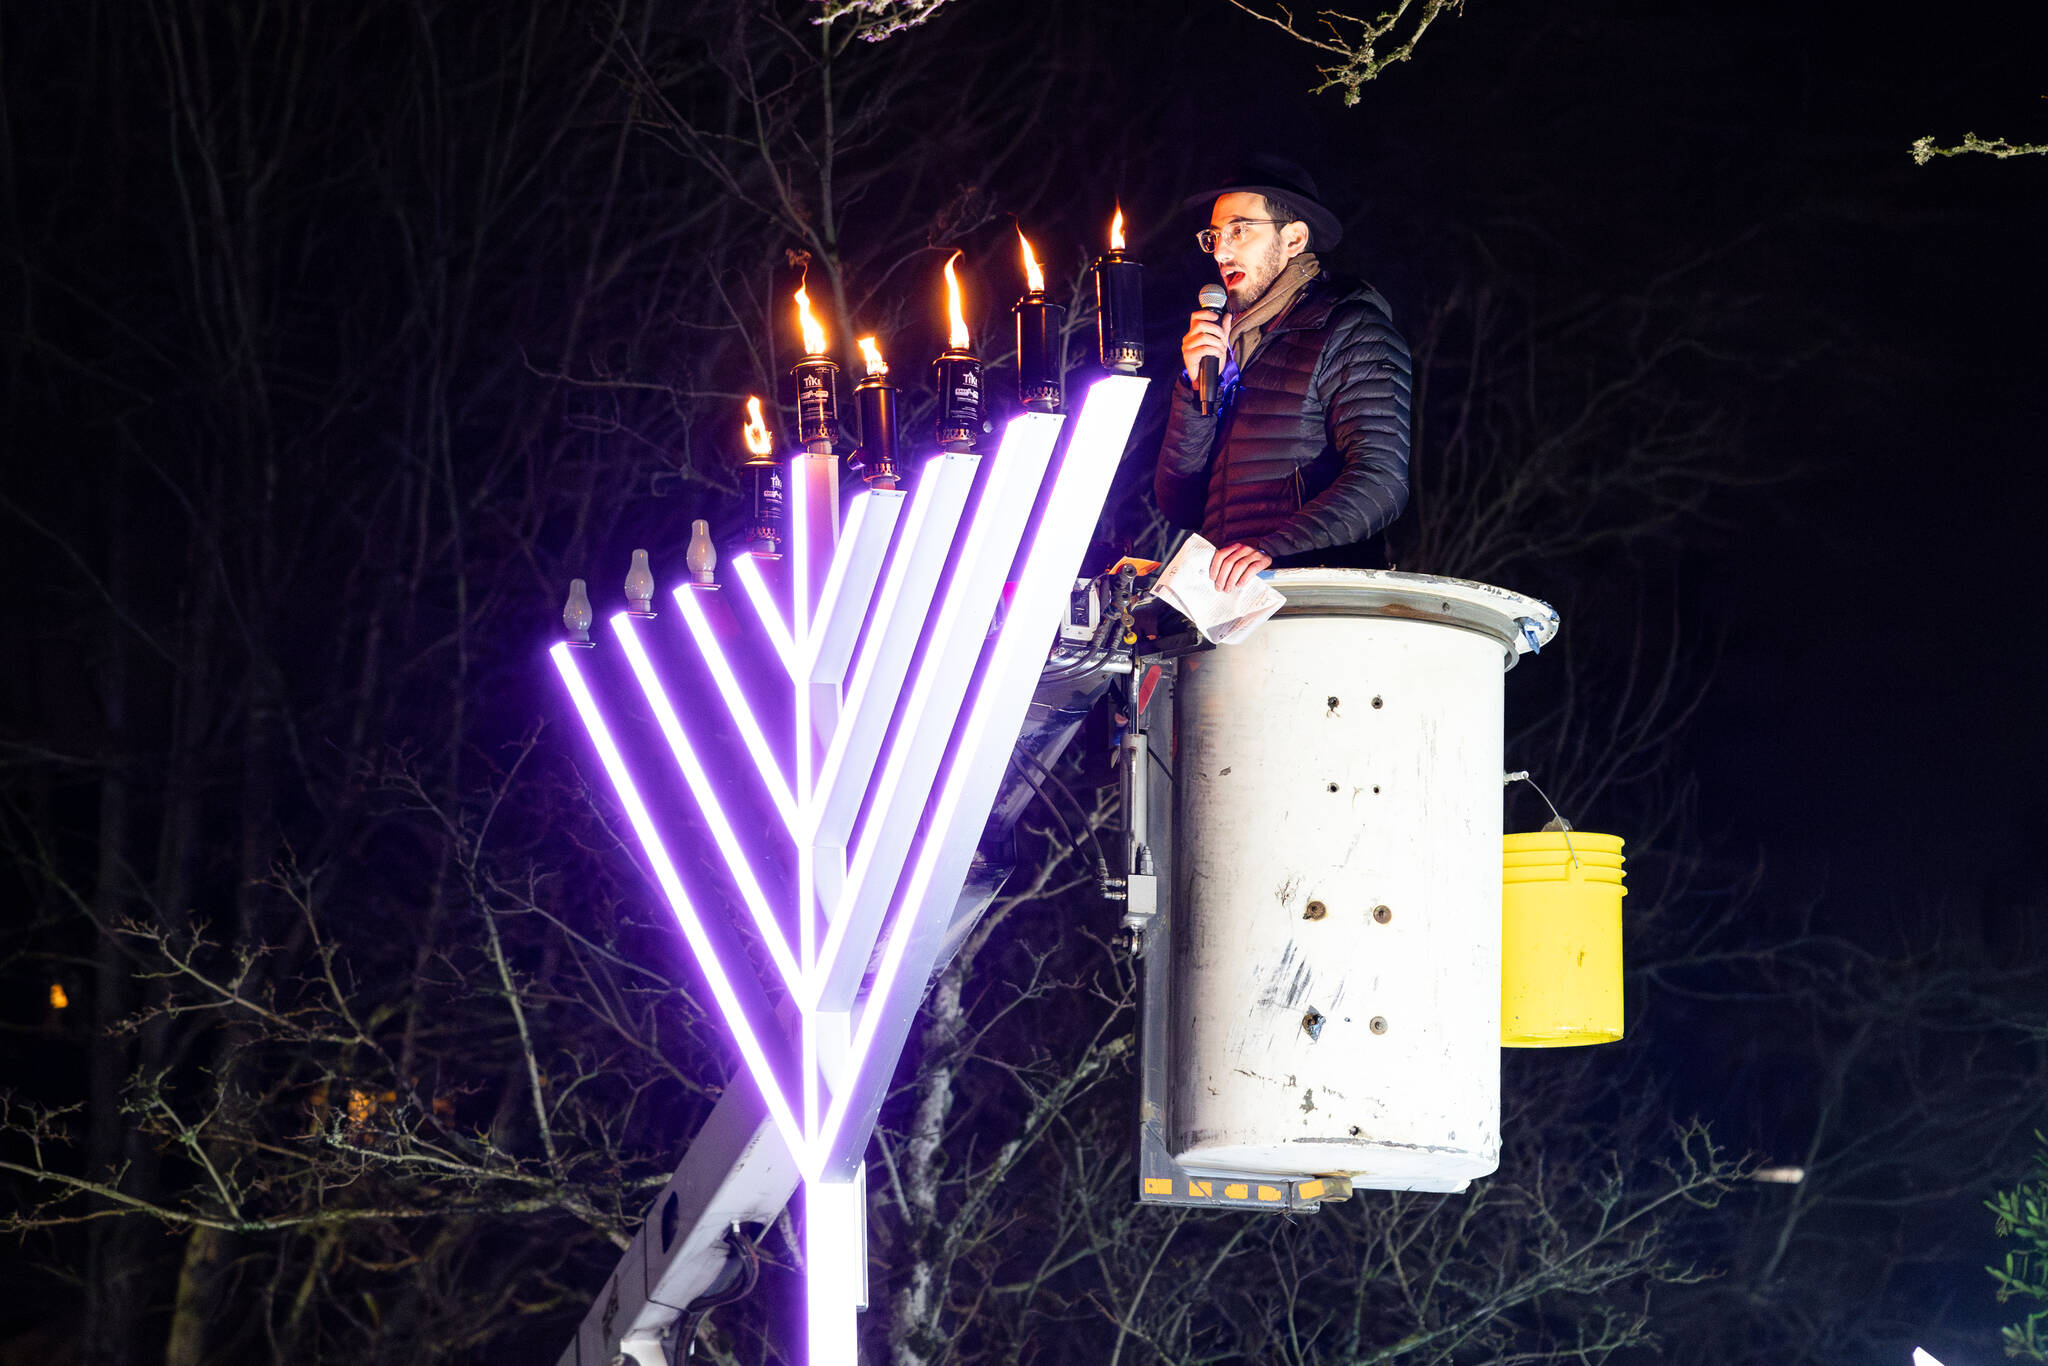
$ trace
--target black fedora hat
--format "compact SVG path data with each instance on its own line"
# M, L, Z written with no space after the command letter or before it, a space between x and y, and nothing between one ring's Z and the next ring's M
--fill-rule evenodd
M1319 251L1333 247L1342 239L1342 228L1338 219L1325 205L1314 180L1302 166L1279 157L1262 155L1253 157L1238 167L1236 173L1211 189L1189 196L1182 206L1187 209L1206 209L1221 195L1235 192L1254 193L1284 200L1295 206L1312 231L1312 246Z

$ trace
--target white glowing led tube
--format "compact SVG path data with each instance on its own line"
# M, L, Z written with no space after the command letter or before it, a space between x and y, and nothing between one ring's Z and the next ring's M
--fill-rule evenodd
M703 657L719 691L770 796L789 831L799 828L796 802L789 783L753 713L752 707L724 652L694 590L685 584L673 592L684 620Z
M681 723L639 638L631 615L620 612L611 622L662 732L738 888L759 933L787 989L793 992L802 975L798 963L755 875L752 862L718 800L716 790L683 731Z
M931 968L1042 669L1044 652L1057 629L1076 569L1086 549L1147 383L1138 377L1112 376L1092 386L1060 467L977 694L967 704L959 745L930 813L928 837L918 851L852 1042L849 1070L835 1093L810 1161L814 1180L845 1180L857 1169Z
M840 551L835 556L818 605L819 628L811 634L804 675L814 683L836 686L843 680L872 599L890 542L907 496L899 490L871 490L856 496L849 505Z
M795 677L798 669L792 634L763 577L759 559L754 553L743 553L733 558L733 576L740 584L765 634L791 677Z
M741 1003L733 980L726 972L717 950L685 891L652 816L647 809L576 662L574 650L559 642L550 652L646 854L657 881L709 985L713 998L782 1136L801 1163L811 1151L766 1052Z
M813 844L843 849L847 843L925 623L979 463L978 455L948 452L926 461L875 602L867 638L854 662L840 724L819 771L818 795L809 808L811 820L799 837Z
M927 630L924 647L869 803L869 814L852 854L841 904L829 909L828 929L801 1003L805 1009L851 1010L959 714L959 710L1064 419L1058 415L1029 413L1011 421L976 509L960 542L960 553Z

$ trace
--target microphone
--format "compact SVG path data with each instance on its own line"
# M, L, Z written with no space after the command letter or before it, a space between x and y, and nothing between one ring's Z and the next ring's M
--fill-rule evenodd
M1195 388L1199 412L1205 417L1215 412L1220 381L1220 360L1213 356L1203 356L1195 383ZM1198 304L1202 308L1210 311L1216 321L1221 322L1228 295L1220 284L1211 283L1203 286L1198 293Z

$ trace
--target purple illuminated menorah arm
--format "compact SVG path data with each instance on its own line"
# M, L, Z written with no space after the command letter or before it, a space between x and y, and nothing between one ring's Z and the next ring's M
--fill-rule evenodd
M843 1012L851 1007L932 794L942 759L958 724L981 647L1003 596L1005 578L1020 544L1065 419L1045 414L1025 414L1011 421L983 491L957 549L951 574L925 627L922 650L870 794L858 844L851 852L845 888L831 912L806 1008Z
M1135 376L1112 376L1091 387L1036 529L992 654L963 711L960 738L929 817L930 836L919 849L886 938L881 965L856 1022L849 1064L828 1111L810 1179L843 1182L859 1170L872 1127L924 990L1043 667L1046 648L1056 631L1148 382Z
M686 736L682 724L630 614L620 612L611 623L658 726L732 876L735 885L787 991L795 993L803 972L758 878L752 858L724 807L709 773ZM695 591L686 584L677 592L687 594Z
M728 974L572 651L558 646L553 656L751 1076L809 1181L844 1182L854 1171L979 838L1078 565L1131 426L1144 381L1116 376L1093 387L1051 482L996 641L982 645L1059 433L1060 419L1030 414L1011 425L989 483L963 535L955 536L973 464L952 455L933 458L915 500L857 504L831 564L811 566L823 589L817 620L799 616L777 647L782 685L802 690L853 670L849 706L841 713L835 688L820 694L833 716L822 788L844 782L872 807L843 896L828 896L829 932L820 958L793 949L748 860L759 841L732 827L705 760L694 752L636 623L622 615L613 626L667 748L703 815L756 930L803 1016L803 1075L793 1087L776 1070L764 1037L766 1003L750 979ZM783 818L770 840L797 835L800 856L834 848L815 811L827 794L788 782L693 591L676 592L680 614ZM815 1031L836 1018L852 1035L822 1114L816 1109ZM863 613L882 578L866 642L853 660L843 613ZM880 942L878 977L863 993L858 970ZM778 636L767 593L754 594L765 634ZM880 550L900 512L904 524L885 569ZM953 573L938 592L939 563L954 545ZM907 693L896 686L920 644ZM851 987L826 991L834 975Z
M558 643L550 652L647 857L656 880L708 984L717 1007L784 1140L800 1159L810 1148L786 1097L791 1093L779 1079L739 992L746 988L728 973L722 958L682 883L659 828L642 796L580 669L574 649Z

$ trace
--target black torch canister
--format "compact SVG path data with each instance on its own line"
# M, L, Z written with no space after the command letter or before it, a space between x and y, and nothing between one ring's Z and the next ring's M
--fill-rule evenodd
M774 459L772 439L764 419L760 399L751 395L747 401L748 420L742 429L748 456L742 467L743 483L747 497L747 520L742 549L760 555L779 555L783 535L785 498L781 465Z
M974 449L983 428L982 363L977 357L962 349L948 349L933 361L939 400L936 434L937 443L943 449L965 452Z
M899 433L898 422L897 390L888 380L888 367L877 348L873 337L859 339L858 345L865 358L867 373L856 385L854 397L862 436L861 459L863 478L872 489L894 489L898 487L896 460Z
M804 355L791 370L797 386L798 438L808 453L819 455L830 454L838 434L836 383L838 367L830 358L819 355Z
M1104 369L1135 374L1144 363L1142 284L1142 264L1126 254L1120 205L1112 222L1109 250L1094 263L1099 359Z
M957 251L945 262L949 346L933 363L938 401L938 412L935 436L940 449L965 453L974 449L984 428L983 369L980 360L971 352L971 340L965 319L961 288L955 268L961 254Z
M1042 273L1027 240L1019 233L1027 279L1027 294L1015 305L1018 367L1018 396L1021 405L1031 411L1056 412L1062 407L1064 358L1064 307L1046 300Z
M1028 294L1016 304L1019 402L1027 409L1042 412L1059 412L1063 399L1063 345L1064 307L1047 301L1042 293Z

